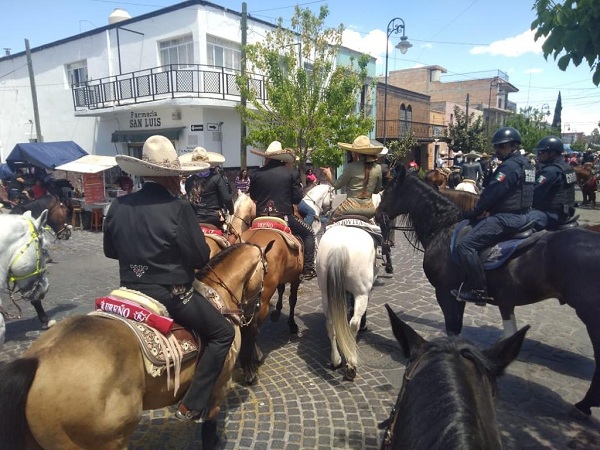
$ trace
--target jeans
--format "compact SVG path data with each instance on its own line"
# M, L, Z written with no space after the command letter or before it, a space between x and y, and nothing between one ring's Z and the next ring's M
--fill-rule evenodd
M310 226L312 226L312 222L313 224L315 218L316 212L310 205L303 200L302 199L298 205L298 210L304 218L304 221Z

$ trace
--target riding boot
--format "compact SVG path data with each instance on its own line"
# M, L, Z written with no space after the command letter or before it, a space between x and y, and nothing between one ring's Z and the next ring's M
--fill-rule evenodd
M484 307L488 301L493 300L488 294L487 289L487 284L483 265L477 253L470 253L461 255L461 262L467 276L466 280L459 289L455 289L451 291L452 295L456 297L458 301L471 302Z

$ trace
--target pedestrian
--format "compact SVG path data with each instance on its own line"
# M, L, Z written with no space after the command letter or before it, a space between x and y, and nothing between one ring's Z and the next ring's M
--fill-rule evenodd
M248 174L247 168L243 168L239 173L235 180L236 193L237 192L247 193L249 189L250 183L250 178Z
M155 135L148 138L143 145L141 159L123 155L116 155L117 164L131 175L145 177L143 187L136 192L114 199L104 222L104 255L118 260L121 286L141 292L155 299L164 305L173 319L181 325L192 329L202 338L205 345L191 383L175 413L177 420L188 420L198 423L215 418L219 411L218 406L208 410L211 392L220 373L234 337L234 328L213 305L193 288L194 273L208 262L210 250L198 224L194 209L188 200L178 198L181 174L198 172L209 168L209 163L197 161L182 165L170 140L163 136Z
M479 256L479 251L492 245L521 228L528 222L528 214L532 205L535 177L535 173L526 157L522 156L519 151L521 140L520 133L513 127L503 127L496 131L491 142L497 156L502 162L494 172L487 187L483 192L473 210L464 213L464 218L471 220L473 224L472 230L464 236L455 249L467 279L458 290L452 290L452 294L459 300L484 304L490 300L484 268Z

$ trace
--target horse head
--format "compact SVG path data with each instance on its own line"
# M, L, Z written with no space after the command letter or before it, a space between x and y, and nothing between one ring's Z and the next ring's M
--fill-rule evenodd
M228 223L234 231L238 235L250 228L252 221L256 215L256 206L250 196L238 190L238 196L234 204L234 214L229 216Z

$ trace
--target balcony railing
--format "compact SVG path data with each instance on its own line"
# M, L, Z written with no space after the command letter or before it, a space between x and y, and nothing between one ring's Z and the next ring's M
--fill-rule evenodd
M409 132L412 132L415 139L440 138L446 136L447 125L399 120L387 120L386 131L386 141L397 140L404 136ZM381 141L383 138L383 120L377 120L376 129L377 140Z
M75 111L94 110L143 103L172 98L207 98L239 101L241 94L235 78L240 75L240 71L215 66L193 65L182 68L178 65L166 65L139 71L92 80L72 86L72 92ZM250 86L259 100L266 101L265 79L263 75L248 74Z

